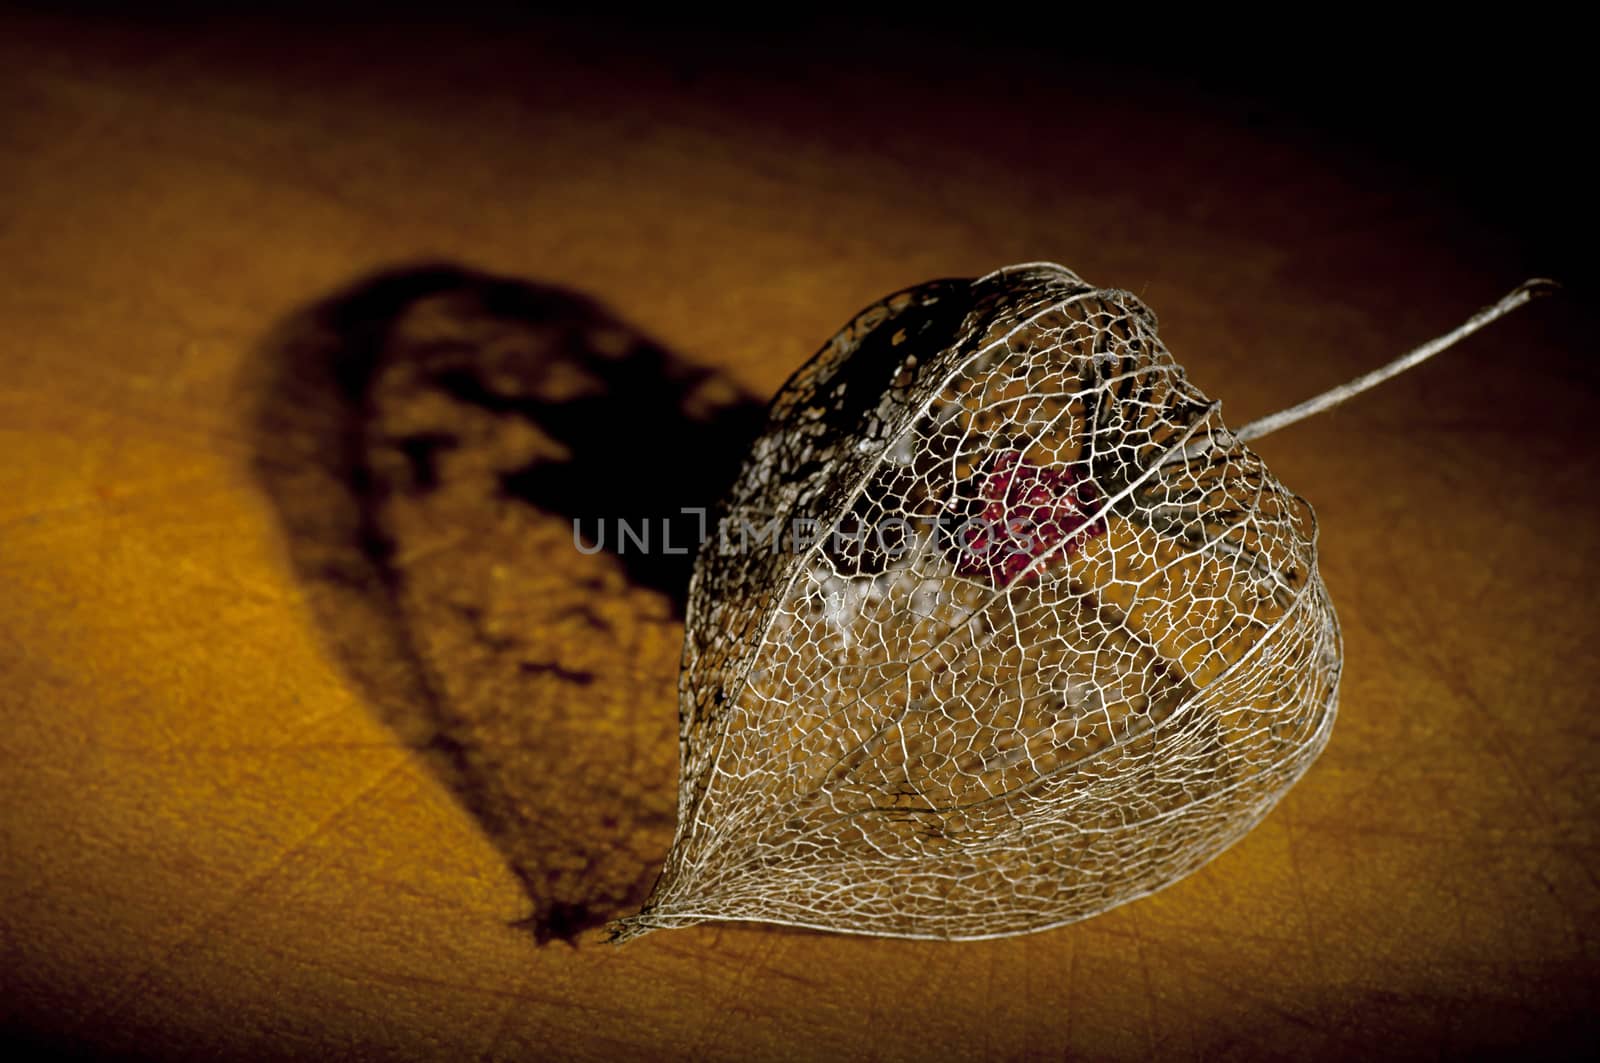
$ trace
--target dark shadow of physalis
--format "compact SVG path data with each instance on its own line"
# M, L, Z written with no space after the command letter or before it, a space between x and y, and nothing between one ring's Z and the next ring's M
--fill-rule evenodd
M701 519L682 510L714 505L763 421L763 407L719 374L689 365L581 294L447 266L425 266L371 277L296 314L268 337L246 379L255 411L255 468L281 519L289 549L326 643L384 723L420 753L475 817L525 885L533 907L527 924L540 940L568 938L637 907L652 882L671 839L676 803L676 690L682 611Z

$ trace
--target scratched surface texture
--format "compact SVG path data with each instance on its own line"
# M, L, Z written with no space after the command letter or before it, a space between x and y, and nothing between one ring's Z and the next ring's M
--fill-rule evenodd
M1276 475L1318 508L1322 572L1343 623L1347 657L1338 726L1321 761L1256 832L1181 884L1087 922L1035 936L953 946L713 924L606 947L597 928L644 897L671 837L676 791L675 689L686 559L574 550L572 517L667 515L717 497L756 427L760 401L860 307L908 284L1044 258L1137 293L1160 314L1164 340L1234 426L1344 379L1443 329L1547 264L1532 241L1434 169L1302 132L1279 111L1128 79L945 61L946 39L890 64L883 34L815 56L614 40L594 28L113 24L7 14L0 45L0 805L0 1025L11 1037L116 1058L521 1059L1315 1058L1562 1049L1597 1005L1596 706L1600 521L1594 492L1595 318L1581 291L1533 307L1375 394L1257 445Z

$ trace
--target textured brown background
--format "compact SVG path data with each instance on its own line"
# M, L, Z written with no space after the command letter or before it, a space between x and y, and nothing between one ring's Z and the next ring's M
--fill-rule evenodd
M1408 45L1297 76L1295 57L1195 84L1084 58L1132 50L1124 34L988 33L978 44L886 24L804 42L534 25L153 25L6 15L0 31L0 880L0 1022L19 1037L96 1054L184 1058L605 1058L625 1053L697 1058L1318 1057L1558 1048L1580 1035L1596 1001L1596 649L1600 543L1590 422L1599 393L1586 288L1541 303L1380 392L1258 445L1279 477L1318 507L1324 568L1348 647L1340 720L1324 758L1258 831L1181 885L1078 926L1026 938L962 945L868 940L728 925L657 934L617 951L587 928L637 899L671 832L679 570L572 551L571 514L669 511L712 496L747 435L750 409L861 305L908 284L1043 257L1144 296L1170 346L1235 425L1350 376L1445 328L1533 272L1572 268L1580 177L1550 139L1568 120L1524 78L1562 65L1538 52L1385 75ZM1458 137L1480 119L1495 131L1481 150Z

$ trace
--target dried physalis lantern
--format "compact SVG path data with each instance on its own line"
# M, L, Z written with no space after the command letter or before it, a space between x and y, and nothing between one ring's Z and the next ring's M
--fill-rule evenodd
M1214 857L1264 817L1325 746L1334 717L1342 658L1338 621L1317 569L1312 507L1279 483L1246 442L1379 383L1520 305L1549 282L1530 282L1450 334L1347 386L1234 432L1157 339L1155 316L1127 291L1096 289L1059 265L1032 263L972 281L936 281L894 296L860 314L785 385L695 567L680 684L682 722L679 826L667 864L643 911L619 924L616 939L711 920L761 921L880 936L968 939L1027 933L1082 919L1170 884Z

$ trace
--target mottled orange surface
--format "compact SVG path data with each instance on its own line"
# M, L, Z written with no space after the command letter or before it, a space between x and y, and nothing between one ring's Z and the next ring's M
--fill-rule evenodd
M775 386L863 304L912 283L1044 258L1138 293L1160 314L1165 340L1236 425L1362 371L1446 328L1541 267L1535 244L1473 215L1444 180L1248 121L1220 100L951 62L940 79L888 75L867 48L782 63L606 45L604 35L538 30L280 30L236 22L180 31L7 16L0 42L0 942L0 1021L19 1035L94 1053L159 1057L877 1059L1328 1057L1550 1048L1578 1034L1595 1004L1597 660L1600 517L1595 499L1593 315L1581 294L1541 302L1377 393L1258 444L1276 474L1318 508L1323 573L1343 622L1347 656L1339 724L1321 761L1256 833L1180 885L1082 924L1028 937L967 945L873 940L729 925L654 934L618 950L586 930L644 889L671 833L678 621L672 577L573 552L564 513L498 491L506 471L570 458L600 469L681 453L685 493L706 491L702 458L738 453L737 411ZM293 375L353 339L308 308L360 294L362 278L422 261L479 269L383 304L407 337L445 335L480 383L553 402L597 386L581 360L544 376L533 319L482 306L480 286L508 281L660 353L655 374L602 381L616 420L553 434L484 404L420 396L393 375L360 410L339 406L336 381ZM324 458L343 438L388 487L416 474L385 440L388 430L456 432L468 441L440 459L445 494L357 499ZM381 565L361 548L362 519L390 544Z

